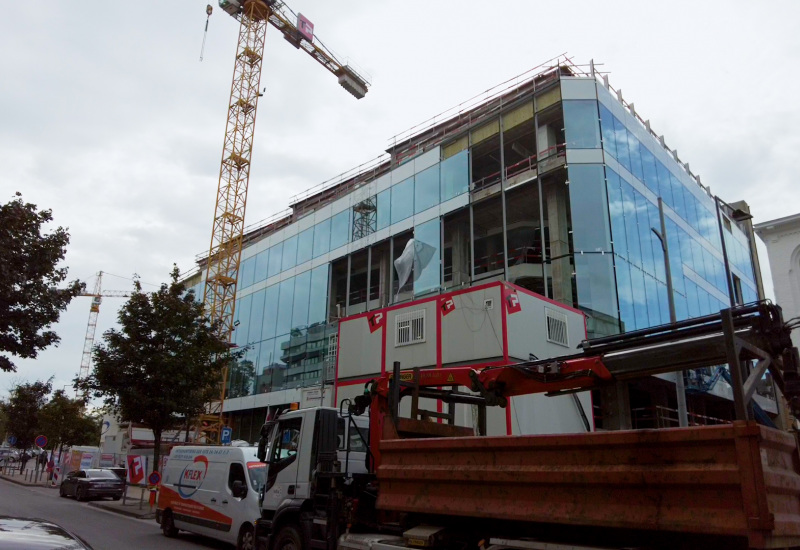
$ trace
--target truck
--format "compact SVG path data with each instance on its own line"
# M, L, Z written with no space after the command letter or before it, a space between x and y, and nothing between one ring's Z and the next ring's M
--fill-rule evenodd
M364 394L335 408L320 407L289 412L263 425L258 458L267 464L266 482L261 493L261 515L255 522L255 547L264 550L406 550L410 549L475 550L703 549L800 548L800 456L795 435L753 422L752 398L756 384L769 370L794 414L799 413L798 354L790 340L791 325L784 322L778 305L756 303L669 325L583 342L579 353L565 357L498 366L477 365L403 370L397 362L392 371L367 383ZM727 363L730 367L737 420L729 425L554 435L486 436L486 406L505 406L511 396L542 392L553 395L582 391L640 377ZM473 426L455 425L454 405L471 406L478 412ZM436 411L422 409L423 400L438 400L444 405ZM409 416L400 416L401 400L410 398Z

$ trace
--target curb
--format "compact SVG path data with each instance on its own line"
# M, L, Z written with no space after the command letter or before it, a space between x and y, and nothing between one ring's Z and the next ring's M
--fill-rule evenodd
M54 486L44 483L30 483L23 480L19 480L12 477L0 476L0 479L19 485L29 487L55 488L58 486Z
M150 512L148 504L147 509L137 510L127 510L122 505L116 504L110 504L106 502L98 501L90 501L87 505L122 515L139 519L155 519L155 512Z

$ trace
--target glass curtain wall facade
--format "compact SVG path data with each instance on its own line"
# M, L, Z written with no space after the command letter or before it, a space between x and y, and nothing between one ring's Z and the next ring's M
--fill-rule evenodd
M247 348L246 357L230 370L228 398L314 385L333 376L324 371L336 351L337 318L457 287L494 280L506 280L586 312L590 338L669 322L664 254L653 229L659 229L658 197L663 199L677 319L713 313L728 305L728 290L714 200L622 104L591 78L565 78L521 96L468 129L389 171L360 189L246 248L241 265L234 336L235 345ZM747 237L735 224L725 222L723 232L732 272L739 281L742 302L758 299Z

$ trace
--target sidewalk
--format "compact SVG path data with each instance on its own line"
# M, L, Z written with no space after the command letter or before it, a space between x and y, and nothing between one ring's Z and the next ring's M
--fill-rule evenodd
M136 486L127 486L125 497L118 501L103 499L88 501L89 505L98 508L140 519L155 519L155 507L151 510L149 503L149 491L146 487ZM9 467L0 469L0 479L28 487L42 487L58 489L58 484L48 481L46 473L42 473L37 477L35 470L28 468L21 474L18 467L13 470ZM57 491L52 494L57 495Z

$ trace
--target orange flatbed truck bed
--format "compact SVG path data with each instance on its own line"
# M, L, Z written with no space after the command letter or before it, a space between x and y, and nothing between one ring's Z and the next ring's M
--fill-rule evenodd
M558 435L501 437L471 437L385 440L380 443L382 460L377 472L380 489L377 504L378 509L432 516L454 516L615 529L632 529L664 533L700 534L742 538L750 548L783 548L800 546L800 459L794 435L743 421L721 426Z

